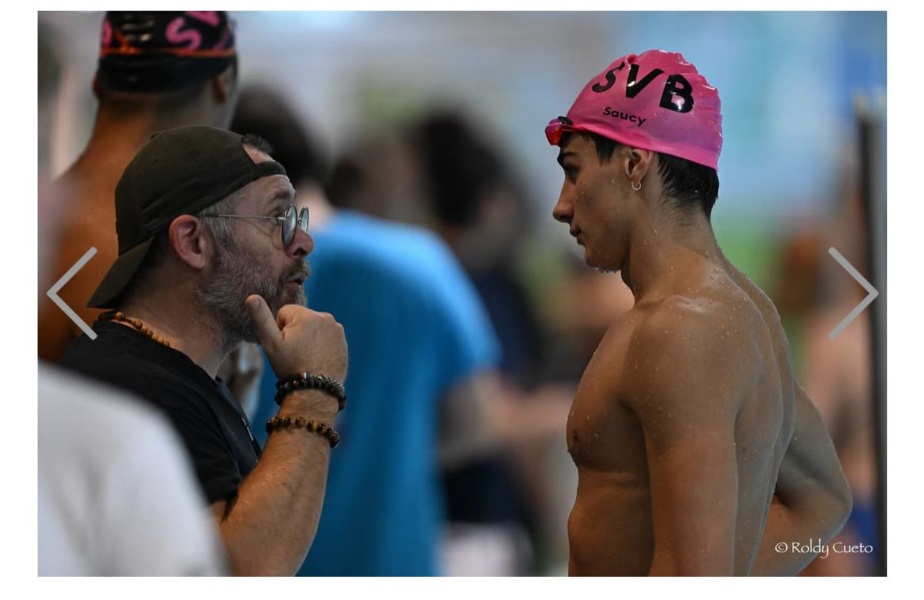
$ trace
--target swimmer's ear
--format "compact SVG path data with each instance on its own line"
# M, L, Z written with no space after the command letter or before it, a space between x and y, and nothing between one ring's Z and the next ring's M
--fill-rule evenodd
M640 181L646 176L654 158L654 151L631 147L627 147L627 160L624 161L625 174L630 181Z
M227 102L230 95L229 87L222 80L222 76L213 77L211 81L212 93L217 104L223 104Z

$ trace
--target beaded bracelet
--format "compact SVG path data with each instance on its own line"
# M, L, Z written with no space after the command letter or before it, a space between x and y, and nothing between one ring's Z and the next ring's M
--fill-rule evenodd
M340 443L340 435L328 425L312 420L306 420L302 417L297 417L293 420L289 416L281 417L277 416L268 420L266 426L266 432L271 435L274 431L292 426L299 428L303 427L307 430L325 437L328 441L332 449Z
M322 391L334 397L338 402L340 412L345 408L347 401L346 393L342 384L338 381L332 378L322 375L312 375L306 372L289 377L283 378L278 381L276 385L277 391L275 398L277 405L281 406L283 399L290 393L296 390L309 389L314 389Z

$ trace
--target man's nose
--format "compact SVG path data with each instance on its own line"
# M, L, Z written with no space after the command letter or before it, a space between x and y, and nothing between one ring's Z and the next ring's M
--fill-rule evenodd
M570 223L573 213L573 206L566 194L563 192L560 196L555 206L554 206L552 214L554 219L560 222L566 223Z
M310 234L297 227L292 242L287 249L287 253L293 256L302 258L309 255L314 250L314 241Z

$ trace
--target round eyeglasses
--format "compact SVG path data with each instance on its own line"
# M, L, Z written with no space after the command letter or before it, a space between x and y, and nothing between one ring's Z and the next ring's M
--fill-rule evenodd
M303 207L300 212L294 204L290 204L286 208L284 212L281 216L256 216L225 214L206 214L200 216L207 217L240 218L247 219L259 219L276 221L282 224L282 238L283 246L287 247L293 242L297 228L306 233L308 232L309 216L309 211L307 207Z

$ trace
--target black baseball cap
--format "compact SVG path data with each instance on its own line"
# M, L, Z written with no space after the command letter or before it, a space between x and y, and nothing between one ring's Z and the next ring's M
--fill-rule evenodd
M116 303L144 261L157 234L168 229L171 222L180 215L197 213L256 180L271 175L287 175L282 165L273 161L254 163L244 148L244 137L238 133L207 126L185 126L156 133L131 161L121 176L115 191L116 221L119 255L88 303L92 308L116 308Z

